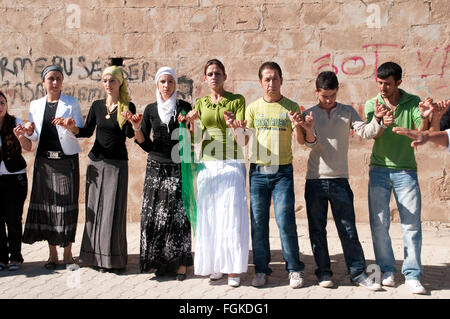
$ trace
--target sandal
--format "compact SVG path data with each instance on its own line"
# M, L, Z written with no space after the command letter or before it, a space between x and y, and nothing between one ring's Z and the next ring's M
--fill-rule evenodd
M6 270L6 265L4 263L0 263L0 271L4 270L5 268Z

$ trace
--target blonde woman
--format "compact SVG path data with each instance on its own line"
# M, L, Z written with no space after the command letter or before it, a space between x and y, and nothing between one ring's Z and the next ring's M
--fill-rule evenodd
M102 74L102 82L107 95L106 99L94 101L88 113L84 127L76 127L73 121L67 120L59 124L68 128L79 137L91 137L96 130L96 136L94 144L88 156L89 160L86 175L86 220L80 252L80 263L94 267L102 272L108 271L119 272L125 269L127 262L126 217L127 205L128 167L128 155L125 140L134 136L134 131L132 126L126 119L122 113L130 112L134 114L136 110L135 105L130 102L127 85L122 69L116 66L112 66L105 69Z

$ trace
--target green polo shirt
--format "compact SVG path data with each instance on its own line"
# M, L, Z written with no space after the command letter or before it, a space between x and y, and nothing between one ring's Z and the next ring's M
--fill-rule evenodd
M376 139L373 145L370 161L370 165L395 169L417 169L417 164L415 159L414 150L411 146L411 138L391 132L394 126L404 127L410 129L419 129L421 124L421 118L418 105L421 100L418 96L409 94L400 89L401 97L394 111L395 120L393 125L389 125L384 131L380 137ZM375 100L377 99L379 104L386 104L380 93L375 98L368 100L365 105L366 122L370 122L374 113Z

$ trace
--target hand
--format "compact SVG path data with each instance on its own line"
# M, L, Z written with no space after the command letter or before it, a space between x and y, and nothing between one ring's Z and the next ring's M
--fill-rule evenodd
M25 135L27 132L24 126L23 128L22 125L19 123L13 130L13 132L17 138L18 139L20 140L21 138L25 137Z
M191 110L186 116L186 120L190 122L193 122L199 118L197 110Z
M56 126L57 125L59 125L68 130L72 131L76 126L76 124L73 118L65 118L59 117L61 118L55 118L52 120L52 124Z
M424 100L426 101L421 101L419 104L419 108L421 117L424 118L428 118L433 112L436 106L436 105L430 97Z
M309 115L304 116L301 114L302 113L289 111L289 117L291 121L294 125L296 127L300 126L304 128L306 130L312 130L314 124L312 111Z
M313 114L311 111L310 114L305 116L302 127L306 130L312 130L314 126L314 119Z
M34 122L26 122L24 128L26 132L27 135L29 136L33 135L35 129L35 125Z
M385 116L388 111L388 108L385 107L384 104L378 104L378 100L375 100L374 112L374 116L377 118L381 119Z
M436 116L440 119L445 112L449 109L450 105L450 99L448 100L442 100L435 103L435 105L433 113L433 117Z
M405 128L401 127L394 127L392 131L400 135L408 136L409 137L413 140L411 144L412 147L417 147L417 146L425 144L429 139L429 135L425 132L427 131L418 131Z
M131 124L134 130L139 130L141 126L142 120L142 114L136 113L137 114L133 114L129 111L125 111L121 113L124 118Z
M289 111L289 113L288 114L290 119L294 126L295 127L301 126L301 124L303 121L303 117L301 113L300 112L296 112L294 113L293 111Z
M386 112L386 113L383 117L383 124L386 126L388 126L394 123L395 119L394 115L392 110L390 110Z

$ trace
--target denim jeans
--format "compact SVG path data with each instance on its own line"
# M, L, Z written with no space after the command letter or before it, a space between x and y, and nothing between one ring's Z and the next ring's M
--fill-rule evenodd
M327 236L326 227L327 223L328 203L330 203L333 216L343 250L345 261L351 277L354 281L360 275L365 272L366 265L363 250L359 240L355 223L355 217L353 201L353 193L346 178L338 178L336 179L311 179L306 181L305 190L305 197L311 245L317 267L315 274L320 279L324 275L332 276L330 260L327 242Z
M269 218L271 199L273 194L274 211L276 222L279 230L282 248L282 254L286 264L285 268L288 272L303 271L304 267L304 263L300 261L300 257L295 214L295 200L293 174L293 169L292 165L280 165L277 170L272 172L262 171L264 166L251 163L249 175L251 222L251 231L253 255L253 262L255 265L255 272L270 275L272 271L269 267L271 257L269 239Z
M370 222L374 250L376 262L380 267L382 272L395 272L395 260L392 248L391 240L389 235L390 219L390 209L389 204L392 191L393 191L400 216L404 247L404 260L402 268L402 272L406 279L420 279L422 275L421 256L422 233L421 230L421 194L418 182L417 171L415 170L391 169L371 166L369 173L369 184L368 195Z

